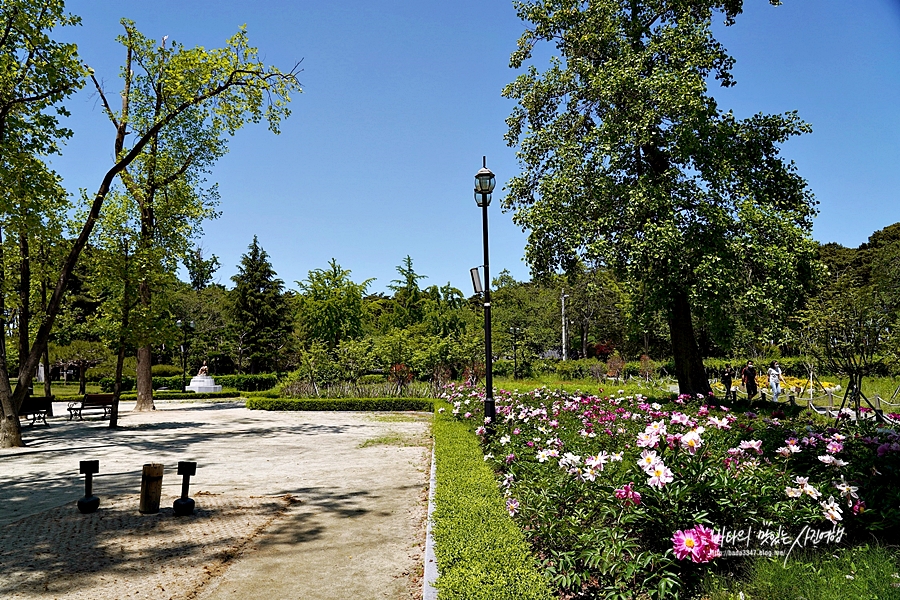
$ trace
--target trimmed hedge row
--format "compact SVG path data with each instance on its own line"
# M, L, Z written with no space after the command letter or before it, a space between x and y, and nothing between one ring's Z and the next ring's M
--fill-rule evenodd
M426 411L430 412L434 410L433 400L417 398L370 398L316 399L268 398L255 396L248 399L246 405L248 409L279 411Z
M551 600L553 596L549 585L538 570L522 532L508 515L493 472L484 462L481 447L468 424L455 421L448 415L436 413L433 426L437 471L433 533L439 574L436 584L440 600Z
M222 375L214 376L216 384L224 387L233 388L239 391L262 391L274 388L278 382L278 376L274 374L260 374L256 375ZM154 389L165 388L181 390L182 379L180 375L167 377L152 377L152 385ZM107 377L100 379L99 384L103 392L110 393L114 390L114 378ZM134 377L124 376L122 380L122 391L132 391L137 383ZM185 380L190 382L190 377Z
M557 362L553 370L556 376L563 380L591 379L597 373L606 374L606 363L593 359L578 359ZM778 360L785 375L803 378L808 377L805 359L799 357L773 358L755 360L758 370L767 365L773 360ZM702 362L711 376L717 376L724 368L725 364L729 364L739 370L747 360L707 358ZM624 364L621 375L626 378L640 376L641 363L637 361L629 361ZM659 362L653 360L653 366L658 375L662 369L670 376L674 376L675 372L674 362L670 360ZM512 370L509 365L503 364L499 372L495 369L495 374L511 374Z
M235 391L225 392L206 392L202 393L192 392L154 392L153 396L154 400L179 399L204 399L227 398L237 398L242 397L240 393ZM137 400L137 394L122 394L120 400Z

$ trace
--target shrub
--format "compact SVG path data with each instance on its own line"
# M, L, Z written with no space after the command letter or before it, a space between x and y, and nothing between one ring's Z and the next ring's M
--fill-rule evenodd
M239 391L260 391L272 389L278 384L278 376L274 374L256 374L254 375L224 375L214 376L216 384L237 389Z
M99 380L99 385L102 392L111 393L114 391L115 379L112 377L105 377ZM121 383L121 392L127 392L135 389L136 381L134 377L123 376Z
M154 377L164 377L181 376L182 372L181 367L164 364L159 364L151 366L151 375Z
M576 360L569 360L561 361L556 364L555 370L557 377L563 380L589 379L593 377L593 374L596 370L596 366L601 364L600 361L593 359L578 359Z
M552 596L548 584L539 573L522 533L510 518L491 471L484 461L478 442L467 424L454 421L446 415L436 414L434 423L435 453L437 472L433 534L439 574L436 584L441 600L550 600Z
M154 400L161 400L186 399L204 399L227 398L237 398L241 396L238 392L203 392L201 393L188 391L183 393L179 391L163 391L154 393ZM136 400L136 394L123 394L120 399L123 400Z
M276 411L433 411L433 400L418 398L360 398L338 399L292 399L282 398L276 399L254 396L248 399L246 406L250 409Z

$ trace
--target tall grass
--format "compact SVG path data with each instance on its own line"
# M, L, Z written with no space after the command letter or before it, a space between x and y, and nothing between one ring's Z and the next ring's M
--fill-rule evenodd
M323 398L327 399L348 398L437 398L443 390L442 385L429 382L420 382L414 381L401 386L391 382L366 383L343 382L325 386L319 386L306 382L295 381L284 385L281 389L281 396L287 398Z

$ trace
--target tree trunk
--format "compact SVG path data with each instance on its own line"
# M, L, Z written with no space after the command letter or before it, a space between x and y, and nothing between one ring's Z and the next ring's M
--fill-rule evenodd
M86 395L86 372L87 368L85 364L81 363L79 366L79 395Z
M683 290L679 290L674 293L670 306L668 321L675 365L676 374L680 393L693 395L702 394L705 398L711 390L694 332L691 315L691 309L687 293Z
M136 411L144 411L155 410L153 398L151 366L152 358L151 346L146 345L138 348L137 353L137 400L135 408Z
M21 436L21 428L18 416L18 406L13 399L9 379L9 373L7 361L6 328L6 315L5 294L0 293L0 418L0 448L21 447L25 445ZM0 268L0 290L5 289L6 272L4 268ZM2 229L0 229L0 265L4 264ZM24 359L20 356L20 365Z

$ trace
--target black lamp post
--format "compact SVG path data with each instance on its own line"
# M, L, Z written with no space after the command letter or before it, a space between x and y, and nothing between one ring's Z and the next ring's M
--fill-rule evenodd
M485 383L486 389L484 405L484 412L489 430L493 428L495 417L495 407L492 384L492 355L491 332L491 311L488 236L488 207L491 201L491 193L495 186L495 176L486 166L486 158L483 156L483 167L475 174L475 187L474 194L476 203L482 210L483 229L484 275L484 317L485 339Z
M180 319L176 321L176 327L180 329L182 333L182 342L180 348L182 360L182 393L186 392L186 374L187 352L188 334L194 329L195 325L193 321L184 321Z

